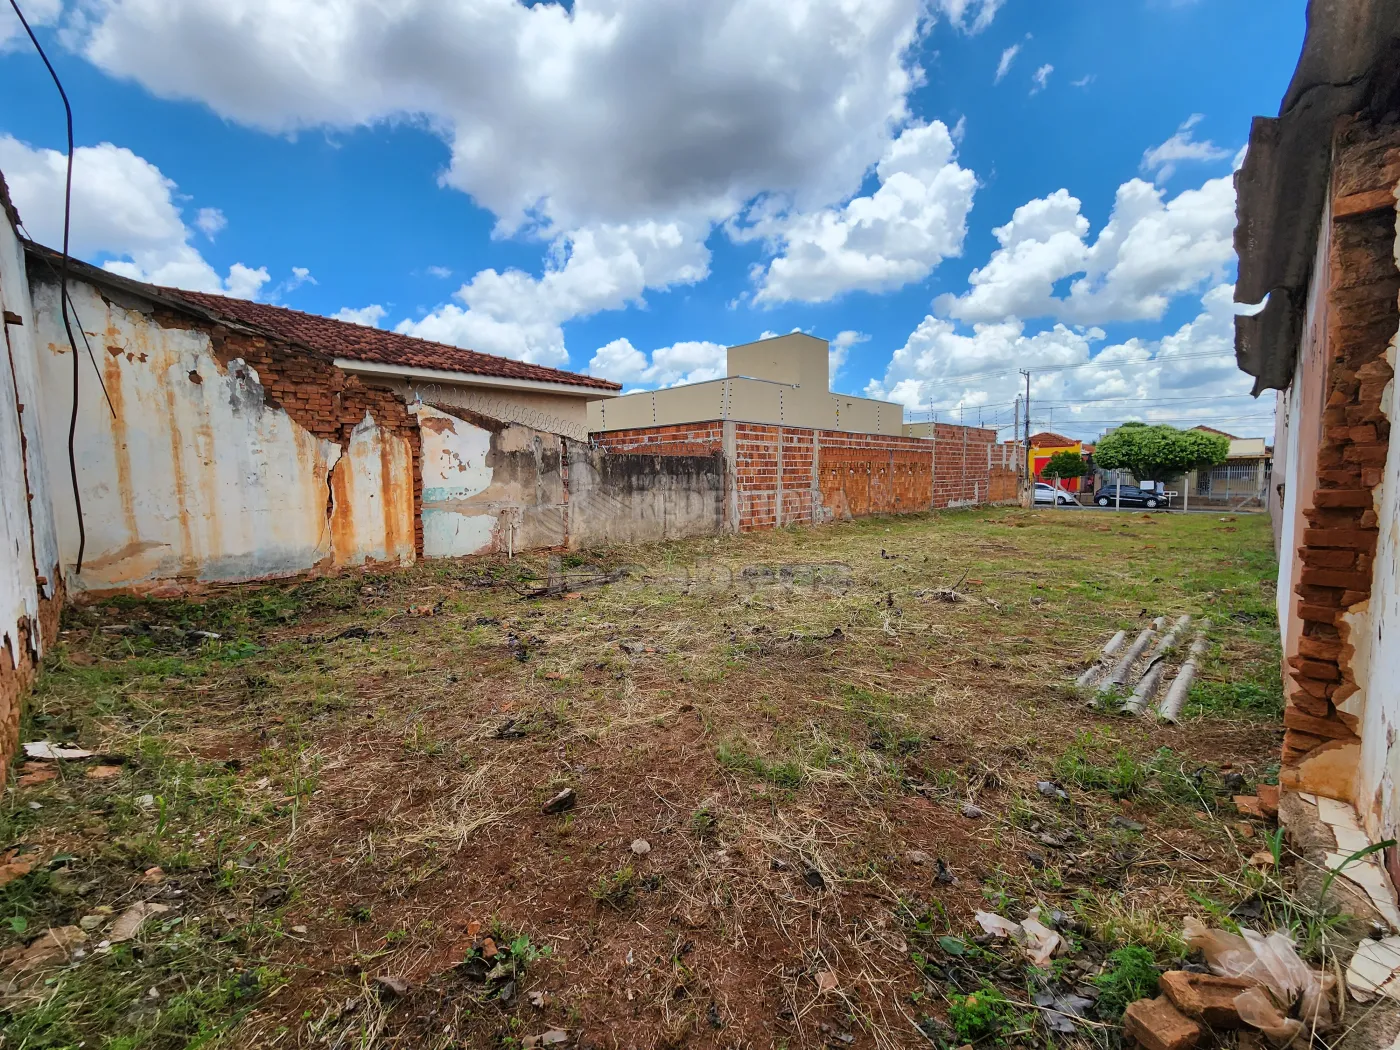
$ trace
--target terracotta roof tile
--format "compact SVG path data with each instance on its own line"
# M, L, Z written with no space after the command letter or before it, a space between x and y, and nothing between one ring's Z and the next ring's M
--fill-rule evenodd
M1053 432L1038 432L1029 439L1030 445L1034 448L1070 447L1079 443L1073 439Z
M536 365L272 305L211 294L160 287L161 294L172 299L183 300L226 319L255 327L329 356L391 365L440 370L475 375L594 388L603 391L619 391L622 385L608 380Z

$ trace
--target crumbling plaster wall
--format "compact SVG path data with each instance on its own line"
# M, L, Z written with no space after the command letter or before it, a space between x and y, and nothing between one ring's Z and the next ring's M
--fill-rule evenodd
M416 406L422 440L422 478L423 552L425 557L450 557L561 546L567 542L569 525L563 437L474 414L464 409L424 404Z
M1357 771L1356 806L1374 841L1400 837L1400 428L1394 425L1400 417L1400 386L1394 378L1400 335L1398 331L1385 356L1392 374L1381 398L1382 410L1390 423L1390 439L1382 480L1373 493L1378 530L1372 587L1366 611L1369 623L1361 626L1366 633L1353 632L1358 639L1353 664L1362 668L1367 681L1366 703L1361 722L1361 761ZM1400 230L1397 226L1396 263L1400 270Z
M1373 831L1380 817L1375 784L1394 744L1395 680L1380 677L1377 668L1385 647L1376 645L1376 604L1395 553L1379 526L1386 499L1386 478L1395 468L1387 400L1393 396L1393 345L1400 322L1400 268L1396 265L1396 185L1400 180L1400 128L1354 119L1338 127L1334 142L1326 264L1314 276L1326 288L1325 371L1317 385L1324 400L1320 413L1306 404L1312 382L1302 373L1297 417L1299 456L1289 455L1290 479L1305 527L1295 524L1298 561L1280 575L1297 599L1281 627L1290 683L1284 715L1285 733L1280 781L1284 786L1354 802ZM1321 427L1314 457L1306 447L1315 427Z
M63 592L44 459L43 437L37 424L40 405L34 349L34 316L26 276L24 255L13 226L7 198L0 187L0 322L3 326L3 343L0 347L0 673L0 787L16 744L23 699L29 692L46 648L56 639Z
M394 394L370 390L313 355L181 316L81 281L70 283L71 302L96 359L96 372L80 344L80 407L75 445L86 538L83 572L69 581L74 591L149 590L169 582L225 582L289 575L321 565L413 560L416 551L417 453L416 426ZM47 404L63 405L70 395L72 359L59 311L57 282L31 268L42 386ZM78 517L66 482L67 462L48 463L65 569L74 565L78 546ZM42 420L48 447L66 445L67 412L46 410Z

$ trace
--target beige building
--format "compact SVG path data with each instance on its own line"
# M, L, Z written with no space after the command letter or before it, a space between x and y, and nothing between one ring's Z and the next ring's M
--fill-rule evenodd
M588 429L594 433L698 422L731 420L749 423L889 435L903 434L903 408L898 404L831 392L829 388L829 342L801 333L793 333L728 348L726 378L654 391L639 392L587 403Z
M1204 470L1192 471L1185 480L1191 499L1213 501L1246 506L1262 506L1266 503L1271 451L1263 438L1242 438L1203 424L1192 429L1229 438L1229 450L1226 462Z

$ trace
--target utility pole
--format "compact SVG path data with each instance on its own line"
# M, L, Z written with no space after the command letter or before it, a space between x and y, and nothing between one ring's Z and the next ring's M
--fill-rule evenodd
M1019 369L1020 374L1025 377L1024 413L1025 423L1025 437L1022 452L1022 456L1026 464L1025 482L1027 490L1031 493L1033 507L1033 490L1034 478L1032 469L1030 465L1030 446L1031 406L1030 391L1031 373L1029 369Z

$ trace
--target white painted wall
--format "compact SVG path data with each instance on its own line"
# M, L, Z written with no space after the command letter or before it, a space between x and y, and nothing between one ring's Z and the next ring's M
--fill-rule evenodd
M29 621L28 636L36 657L42 655L43 641L37 628L40 598L51 596L54 581L44 588L35 577L53 573L54 549L52 518L42 461L42 442L36 439L27 445L23 439L35 430L39 406L33 387L33 318L22 250L4 209L0 209L0 309L19 316L21 324L4 324L4 345L0 347L0 604L0 644L7 649L12 666L21 664L21 622ZM32 468L33 480L26 482L27 468ZM36 530L39 552L36 560Z
M145 589L163 580L234 581L293 574L332 557L336 564L413 558L412 455L404 438L384 434L369 418L357 428L344 457L338 443L318 438L267 401L257 370L240 361L220 365L204 332L158 326L137 304L119 305L85 282L72 282L69 292L95 355L114 414L89 364L80 376L80 408L76 447L87 539L82 575L68 580L72 590ZM41 276L33 282L42 387L47 404L68 405L72 359L59 315L57 285ZM47 463L65 569L71 569L78 547L77 518L68 482L66 458L50 456ZM45 443L50 450L66 446L67 411L46 411L42 418ZM334 488L336 514L328 514Z

